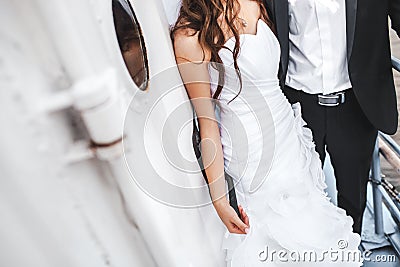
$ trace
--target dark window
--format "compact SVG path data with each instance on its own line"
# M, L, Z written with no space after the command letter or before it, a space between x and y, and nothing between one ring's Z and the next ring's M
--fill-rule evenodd
M126 0L113 0L112 4L114 23L117 37L120 49L126 66L135 84L142 90L146 90L148 84L149 74L147 56L141 29L130 3Z

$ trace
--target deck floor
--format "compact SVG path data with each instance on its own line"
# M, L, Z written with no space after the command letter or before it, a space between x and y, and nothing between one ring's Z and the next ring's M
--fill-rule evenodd
M384 236L380 237L375 234L374 217L372 211L371 203L368 203L364 215L363 225L362 242L360 249L364 251L369 251L370 253L365 252L364 263L363 267L400 267L400 260L394 249L388 239L387 240ZM385 232L390 233L398 232L398 226L397 228L389 218L388 220L389 215L388 211L384 211L384 218ZM369 189L369 193L371 193L370 188Z
M372 253L369 257L372 261L364 262L363 267L399 267L400 265L399 259L397 258L395 262L393 262L387 261L383 262L380 260L373 260L378 258L383 259L387 259L391 257L391 255L395 255L395 254L394 250L390 247L384 247L372 251Z

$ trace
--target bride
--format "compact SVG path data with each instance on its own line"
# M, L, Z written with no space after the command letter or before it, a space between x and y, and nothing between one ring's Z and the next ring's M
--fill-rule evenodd
M279 266L284 263L299 266L332 266L361 266L361 259L355 256L360 240L359 235L352 232L352 219L341 209L332 204L324 191L326 187L319 157L315 151L311 133L301 118L301 110L299 104L291 106L281 91L277 78L280 54L280 46L274 34L274 27L261 0L182 0L178 18L171 31L177 64L198 118L201 138L202 158L210 186L210 193L215 209L228 231L222 238L223 249L226 253L227 266ZM230 205L226 197L225 172L234 178L239 202L239 215Z

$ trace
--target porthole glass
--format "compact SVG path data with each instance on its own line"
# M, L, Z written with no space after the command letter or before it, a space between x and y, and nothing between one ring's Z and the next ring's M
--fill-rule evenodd
M119 45L125 64L134 83L142 90L146 90L148 84L149 74L147 56L141 29L134 12L130 4L127 0L113 0L112 4L114 23L117 37Z

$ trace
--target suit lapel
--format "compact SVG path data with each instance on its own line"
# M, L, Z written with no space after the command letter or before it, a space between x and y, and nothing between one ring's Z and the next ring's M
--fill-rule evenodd
M281 48L280 74L280 79L281 83L284 83L285 77L287 71L289 56L289 23L288 4L288 0L272 0L272 7L275 21L275 25L277 34Z
M275 17L276 28L279 39L282 42L288 42L289 28L288 7L288 0L272 0L272 1Z
M268 15L271 20L275 22L275 12L274 5L273 1L269 0L264 0L264 2Z
M355 27L356 23L357 5L357 0L346 0L346 26L347 46L347 59L349 60L351 56L354 40Z

